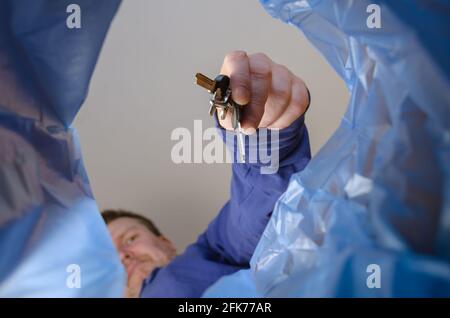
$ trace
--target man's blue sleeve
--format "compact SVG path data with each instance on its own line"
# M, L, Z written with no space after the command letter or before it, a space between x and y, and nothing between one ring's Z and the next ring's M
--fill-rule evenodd
M279 197L286 189L291 175L303 169L311 158L309 141L307 130L304 124L304 117L300 117L289 127L279 132L279 167L277 172L273 174L261 174L261 165L246 163L232 165L231 198L223 207L218 215L209 225L206 231L198 238L197 242L189 246L184 253L174 259L170 264L163 268L155 270L144 282L140 297L200 297L204 291L221 277L249 267L249 261L268 222L275 204Z

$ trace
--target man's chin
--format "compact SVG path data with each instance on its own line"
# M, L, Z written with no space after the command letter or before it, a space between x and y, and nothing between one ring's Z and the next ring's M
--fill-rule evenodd
M126 298L135 298L139 297L142 286L143 281L148 277L155 268L154 264L146 264L144 263L136 267L128 278L128 280L125 295Z
M127 286L126 288L124 297L127 298L139 298L141 289L141 287L129 287Z
M145 276L141 275L137 277L131 277L126 287L125 296L127 298L137 298L139 297L142 286L142 284L145 278Z

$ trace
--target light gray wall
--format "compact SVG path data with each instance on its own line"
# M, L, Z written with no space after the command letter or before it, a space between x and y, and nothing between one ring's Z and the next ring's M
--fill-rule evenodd
M171 132L178 127L186 127L192 130L194 119L202 119L204 126L214 125L208 114L208 95L194 84L194 76L197 71L213 76L218 73L225 53L235 49L243 49L250 53L263 52L279 63L284 64L305 80L311 92L313 101L307 120L314 154L337 127L346 105L348 97L344 84L311 46L299 31L270 17L256 0L174 0L170 1L138 0L125 0L112 25L93 77L88 97L75 122L81 141L85 164L100 208L123 208L139 212L151 217L181 251L200 234L226 201L229 193L230 166L226 164L174 164L171 160L171 149L176 142L170 139Z

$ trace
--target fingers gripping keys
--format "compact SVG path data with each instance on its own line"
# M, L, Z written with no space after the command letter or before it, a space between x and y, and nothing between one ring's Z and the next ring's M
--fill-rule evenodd
M231 97L230 78L225 75L219 75L213 80L200 73L196 73L196 83L207 90L211 95L209 112L212 117L217 112L220 119L222 120L226 118L228 112L231 112L232 116L232 126L237 135L237 140L239 156L239 162L245 162L245 154L244 139L241 127L241 111L242 105L237 104Z

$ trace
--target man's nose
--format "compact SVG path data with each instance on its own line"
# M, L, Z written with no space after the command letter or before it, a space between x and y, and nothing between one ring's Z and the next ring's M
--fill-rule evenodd
M132 254L127 250L120 252L120 258L122 263L126 266L132 261Z

